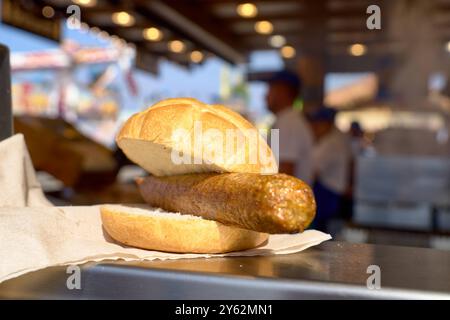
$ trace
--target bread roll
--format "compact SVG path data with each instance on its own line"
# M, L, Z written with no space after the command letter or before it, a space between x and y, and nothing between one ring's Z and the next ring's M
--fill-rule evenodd
M163 100L143 111L133 115L124 125L116 137L116 141L127 157L150 173L157 176L164 176L203 172L232 172L263 173L270 174L278 172L277 164L270 148L254 126L240 115L221 105L208 105L191 98L176 98ZM179 156L188 161L179 162L173 161L174 154ZM228 139L227 134L236 134L237 139ZM229 140L234 143L228 145Z
M103 225L109 235L118 242L128 245L145 249L181 253L222 253L250 249L256 247L268 239L268 234L226 226L218 222L195 216L170 213L144 205L140 206L106 205L100 207Z

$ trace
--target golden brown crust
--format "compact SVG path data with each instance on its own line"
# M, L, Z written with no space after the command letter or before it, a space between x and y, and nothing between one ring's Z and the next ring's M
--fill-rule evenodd
M221 174L205 173L163 177L152 176L137 180L143 198L150 205L162 208L168 211L200 216L207 219L214 220L233 226L266 233L290 233L301 232L310 224L314 217L316 209L316 205L312 191L307 185L298 179L284 174L266 175L247 173L225 173Z
M226 226L218 222L202 219L183 219L171 218L169 213L164 216L146 214L137 214L133 212L133 207L127 208L123 206L106 205L100 207L103 225L109 235L118 242L128 245L145 249L170 252L187 253L221 253L244 250L254 248L266 241L268 237L267 234Z
M126 122L116 137L117 144L131 160L135 162L154 175L169 175L196 172L241 172L264 173L276 173L278 170L274 155L264 139L258 133L257 140L252 142L250 130L257 130L254 126L240 115L221 105L208 105L191 98L176 98L163 100L145 110L134 115ZM164 161L154 161L150 162L145 160L147 155L146 150L136 153L135 148L132 144L137 140L149 142L150 147L143 147L155 152L155 146L161 147L169 153L176 148L172 136L175 129L182 129L190 134L191 146L194 146L194 125L200 121L203 133L210 129L217 129L225 136L227 130L231 129L247 138L246 143L237 147L236 155L243 154L245 159L243 163L232 157L223 157L223 161L214 161L209 167L204 164L195 164L182 169L176 168L177 164L172 163L169 156ZM250 154L256 152L260 148L263 153L268 155L269 162L264 164L259 157L255 162ZM205 145L207 149L212 149L217 142ZM227 148L223 139L223 151ZM193 160L193 151L191 155Z

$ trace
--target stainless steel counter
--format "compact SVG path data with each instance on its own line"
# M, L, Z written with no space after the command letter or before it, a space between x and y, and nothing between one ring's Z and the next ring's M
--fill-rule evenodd
M450 252L431 249L344 243L330 241L297 254L266 257L245 257L159 261L133 263L117 262L89 263L81 267L81 289L68 290L66 284L68 275L65 267L55 267L35 272L7 281L0 285L0 298L57 298L70 299L74 298L141 299L260 299L357 298L370 299L385 298L404 299L417 298L421 299L438 298L450 299ZM368 289L366 283L368 276L367 269L369 265L378 265L381 270L381 289Z

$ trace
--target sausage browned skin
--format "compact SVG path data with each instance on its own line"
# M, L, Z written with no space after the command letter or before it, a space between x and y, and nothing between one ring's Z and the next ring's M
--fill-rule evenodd
M148 204L172 212L177 212L199 216L229 225L266 233L293 233L302 231L312 222L316 210L316 206L312 191L305 183L293 177L284 174L264 175L249 173L203 173L160 177L150 176L137 181L141 193L144 199Z

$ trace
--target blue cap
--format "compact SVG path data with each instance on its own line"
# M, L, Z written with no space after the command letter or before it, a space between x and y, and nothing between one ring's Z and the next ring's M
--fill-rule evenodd
M360 123L356 121L352 121L351 124L351 126L350 126L352 130L362 131L362 129Z
M337 112L335 109L323 106L318 109L312 112L309 116L310 120L313 121L334 121Z
M282 71L275 72L268 80L269 83L281 82L292 86L298 89L300 89L301 85L301 81L299 77L294 73L290 71L286 70L282 70Z

